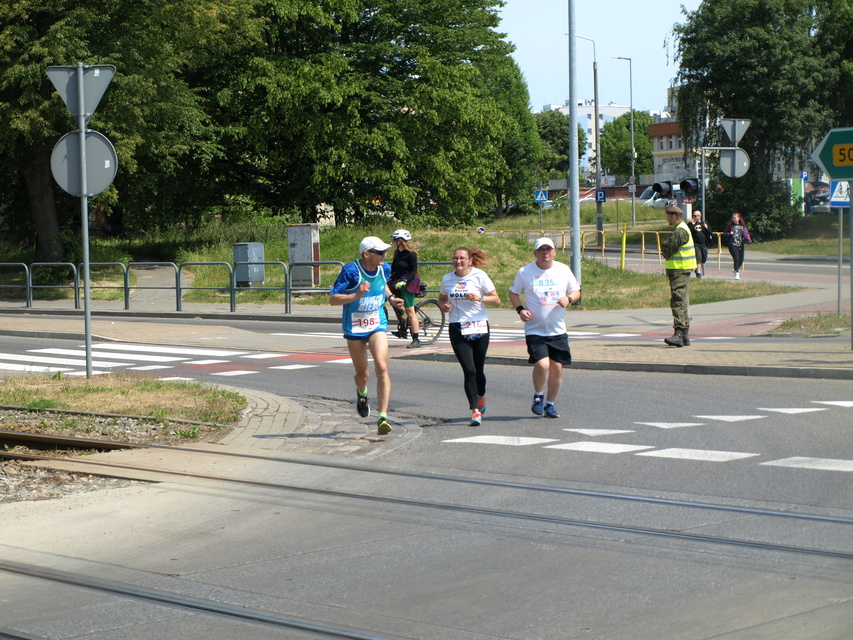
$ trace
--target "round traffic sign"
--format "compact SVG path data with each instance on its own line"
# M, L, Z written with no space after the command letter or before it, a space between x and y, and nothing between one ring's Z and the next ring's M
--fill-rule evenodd
M112 143L102 133L87 130L85 135L86 155L86 194L81 188L80 132L71 132L62 137L53 149L51 156L51 171L58 185L66 192L75 196L96 195L108 188L113 181L117 172L117 156Z

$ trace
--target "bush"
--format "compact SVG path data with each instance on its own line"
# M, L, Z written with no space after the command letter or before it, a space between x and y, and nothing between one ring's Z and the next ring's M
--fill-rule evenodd
M728 224L733 213L738 212L742 215L753 239L757 241L763 241L781 238L791 231L798 210L791 204L791 191L787 183L762 176L753 176L749 181L746 177L738 179L722 178L719 182L721 189L713 193L707 204L706 218L714 231L722 231Z

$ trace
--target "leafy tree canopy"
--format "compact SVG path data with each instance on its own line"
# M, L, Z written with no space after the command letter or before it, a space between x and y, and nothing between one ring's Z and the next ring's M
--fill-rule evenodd
M631 113L629 112L605 124L600 137L602 168L615 175L630 175L632 167L631 162ZM652 174L654 170L653 147L651 138L649 134L649 126L654 123L654 119L647 113L634 111L634 148L636 155L634 170L636 175L645 174Z
M570 136L570 116L559 111L551 110L539 112L534 116L543 148L542 170L548 173L549 178L564 178L569 170L568 148ZM578 124L578 159L583 157L587 147L587 139L585 131Z

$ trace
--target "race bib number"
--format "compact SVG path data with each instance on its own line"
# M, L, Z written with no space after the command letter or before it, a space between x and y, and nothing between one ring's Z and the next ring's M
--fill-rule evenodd
M464 321L460 323L461 333L462 335L483 334L488 333L488 322L485 320L474 320L472 321Z
M557 283L554 279L540 278L533 281L533 291L540 301L540 305L544 307L551 306L556 306L561 293L557 288Z
M363 312L353 312L351 316L352 333L356 335L369 333L377 329L381 326L380 310L378 310Z

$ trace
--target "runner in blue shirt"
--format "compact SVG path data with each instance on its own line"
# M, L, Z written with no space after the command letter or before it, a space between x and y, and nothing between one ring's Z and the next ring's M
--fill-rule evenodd
M368 349L373 358L377 380L378 416L377 429L380 436L390 433L392 429L387 419L387 414L391 385L387 362L388 358L387 318L384 310L385 296L391 296L391 301L398 309L402 304L402 300L393 296L387 285L391 267L385 262L386 251L391 246L372 236L362 239L359 249L362 258L344 266L331 290L330 305L343 306L342 327L355 370L355 381L357 389L357 409L360 416L367 418L370 414L367 385L370 376L368 356Z

